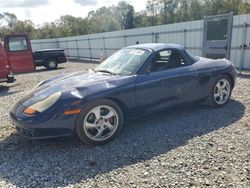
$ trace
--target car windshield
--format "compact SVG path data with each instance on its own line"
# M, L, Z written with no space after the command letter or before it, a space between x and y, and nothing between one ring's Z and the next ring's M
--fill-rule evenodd
M139 67L147 58L150 54L151 52L147 50L131 48L126 48L118 51L108 58L94 69L94 71L100 72L104 72L112 74L120 74L129 75L135 72Z

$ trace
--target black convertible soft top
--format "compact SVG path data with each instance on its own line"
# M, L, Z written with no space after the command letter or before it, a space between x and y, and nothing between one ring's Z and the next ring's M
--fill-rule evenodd
M195 56L189 53L183 46L177 44L173 44L157 43L146 43L148 44L143 44L135 45L127 47L128 48L137 48L149 50L156 51L161 51L161 50L169 48L170 49L176 49L178 51L189 60L190 63L192 64L196 62L200 59L198 56Z

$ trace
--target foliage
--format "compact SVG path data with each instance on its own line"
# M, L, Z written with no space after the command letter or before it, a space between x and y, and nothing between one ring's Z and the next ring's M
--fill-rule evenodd
M15 14L10 13L6 12L5 11L2 15L1 13L1 17L0 15L1 19L2 19L6 22L8 27L9 27L10 30L13 30L13 28L17 22L17 18Z
M146 4L146 9L136 13L133 6L123 1L119 2L116 6L106 7L102 7L94 11L90 11L86 18L76 17L69 15L62 16L56 21L49 23L45 23L37 28L31 20L26 20L22 21L17 19L16 15L8 12L0 13L0 37L3 38L3 36L9 33L29 33L32 39L43 38L47 38L64 37L111 31L134 28L138 27L142 27L188 21L201 19L206 15L212 15L233 12L234 15L250 13L250 0L148 0Z
M134 15L135 13L134 8L133 6L129 4L124 1L120 1L117 6L116 9L116 16L120 24L120 28L123 29L130 29L134 27Z
M119 23L115 16L114 16L116 11L116 7L112 7L114 6L110 7L102 7L95 11L93 11L89 12L87 19L88 24L89 28L89 33L95 33L111 31L118 30L120 29Z

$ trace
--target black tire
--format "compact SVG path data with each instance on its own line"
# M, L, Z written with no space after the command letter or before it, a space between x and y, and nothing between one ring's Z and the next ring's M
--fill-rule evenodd
M102 99L90 103L85 105L78 117L76 123L76 132L81 141L86 144L91 145L101 145L111 141L112 140L119 135L120 132L123 126L124 120L123 114L121 109L117 104L110 100L106 99ZM106 106L112 108L116 113L117 116L116 121L116 127L112 134L110 133L109 137L106 138L108 139L100 140L95 140L95 139L91 137L94 136L90 132L93 129L93 131L97 131L98 133L98 128L92 128L88 131L85 125L85 123L92 114L92 117L94 113L90 113L95 109L101 107ZM106 129L104 127L102 130L107 130L111 132L109 128L107 126ZM93 121L96 121L95 117ZM102 121L99 118L98 121ZM106 125L101 125L104 126Z
M45 63L45 67L49 70L53 70L57 69L58 65L58 64L57 60L53 58L48 58L50 59L47 59Z
M229 100L230 99L233 86L231 79L226 75L222 74L223 75L219 75L215 82L213 83L211 88L210 91L210 96L208 97L207 104L208 105L212 107L221 107L225 105ZM224 98L227 99L222 103L218 103L215 98L216 86L220 81L223 81L221 80L226 80L229 84L228 97Z

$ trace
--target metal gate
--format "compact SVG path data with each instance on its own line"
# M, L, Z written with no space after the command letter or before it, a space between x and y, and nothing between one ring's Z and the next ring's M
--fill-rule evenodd
M229 14L218 15L214 16L209 16L204 18L204 22L203 41L203 46L202 53L204 57L213 58L215 59L220 58L225 58L229 59L230 57L231 41L232 32L233 18L233 13L229 13Z

